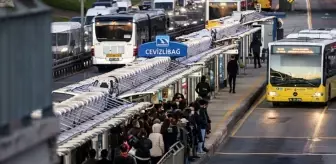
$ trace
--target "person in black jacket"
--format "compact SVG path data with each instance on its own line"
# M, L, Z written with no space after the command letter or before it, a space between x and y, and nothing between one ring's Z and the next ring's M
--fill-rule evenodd
M197 156L196 150L198 143L201 139L200 130L198 125L199 121L199 116L195 111L192 103L189 107L190 109L189 120L191 128L192 134L192 158L199 158L201 157Z
M111 161L107 159L108 153L109 152L105 149L104 148L101 152L101 158L98 162L97 164L111 164L112 162Z
M206 99L206 100L210 99L208 97L211 90L209 83L206 82L206 77L204 76L201 77L201 82L198 83L196 87L196 91L199 96L203 98L201 99Z
M195 113L194 114L195 119L198 127L198 140L197 153L201 154L205 154L205 152L203 150L203 144L205 136L206 129L207 125L206 126L206 121L202 115L201 117L201 113L199 108L194 108Z
M229 93L235 93L235 88L236 78L238 71L238 64L236 59L235 61L235 55L234 57L232 54L231 59L228 63L227 70L229 77L229 84L230 88Z
M209 152L208 151L204 146L205 141L206 131L208 128L210 122L211 122L207 112L206 107L207 101L203 100L202 100L199 101L200 107L199 113L201 120L201 133L203 142L202 146L202 150L205 152ZM204 131L203 129L204 127Z
M149 164L150 162L150 150L152 147L152 143L150 139L149 141L146 130L142 129L141 129L137 137L139 140L139 142L133 147L136 149L135 156L137 164Z
M258 37L254 36L256 37L253 37L253 39L250 45L250 47L254 57L254 67L257 68L256 66L258 61L258 65L260 69L261 68L260 59L260 48L262 45L262 44Z

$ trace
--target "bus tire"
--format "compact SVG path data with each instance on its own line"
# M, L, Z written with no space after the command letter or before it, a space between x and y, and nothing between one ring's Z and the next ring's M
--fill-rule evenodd
M276 102L274 102L272 103L273 107L277 107L280 106L280 103Z

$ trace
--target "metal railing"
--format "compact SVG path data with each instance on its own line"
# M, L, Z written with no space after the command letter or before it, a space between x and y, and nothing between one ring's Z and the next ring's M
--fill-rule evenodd
M161 159L157 164L181 164L185 163L185 146L180 142L181 141L177 142L173 145L171 146L169 150Z
M75 56L73 56L59 60L53 62L53 78L56 80L63 77L68 76L77 72L83 69L90 67L92 64L91 58L91 54L88 52L86 52Z

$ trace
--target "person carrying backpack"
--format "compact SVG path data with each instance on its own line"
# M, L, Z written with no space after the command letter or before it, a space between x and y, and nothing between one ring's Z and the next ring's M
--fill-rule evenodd
M137 137L140 140L134 146L135 150L136 148L135 155L135 156L137 164L149 164L151 159L150 152L151 147L152 149L152 142L151 140L147 138L147 133L143 128L139 133Z
M114 164L137 164L135 159L131 156L129 155L127 151L128 151L128 149L126 145L122 144L120 147L120 155L115 158L114 160Z
M210 87L209 83L206 82L206 77L204 76L201 77L201 82L198 83L196 87L196 91L199 96L203 98L201 99L209 100L209 94L211 90Z

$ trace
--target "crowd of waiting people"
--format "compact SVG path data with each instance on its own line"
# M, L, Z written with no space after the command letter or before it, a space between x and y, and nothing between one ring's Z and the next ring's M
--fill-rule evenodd
M108 150L101 150L101 160L95 160L96 151L92 149L89 152L89 158L82 163L87 164L103 164L107 163L122 164L157 164L164 155L169 151L171 146L180 141L185 146L185 158L184 163L188 163L198 158L200 154L204 154L208 151L204 146L204 142L207 134L211 133L210 119L207 112L208 101L207 94L201 92L209 92L208 85L204 84L199 84L196 90L202 98L197 99L196 101L189 104L187 102L183 95L179 93L175 94L172 101L154 105L154 107L148 110L142 110L139 115L136 115L132 121L129 128L122 133L123 142L120 146L120 154L111 161L107 159ZM201 83L205 82L205 78L202 78ZM207 89L202 89L203 86Z

